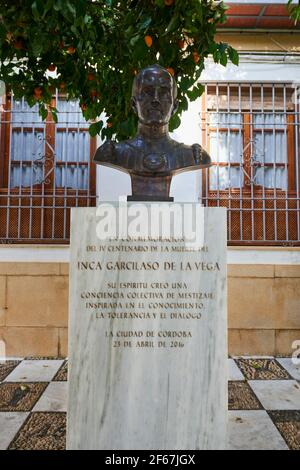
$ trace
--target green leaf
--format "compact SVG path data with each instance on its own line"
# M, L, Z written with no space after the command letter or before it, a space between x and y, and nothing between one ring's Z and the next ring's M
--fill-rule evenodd
M188 101L186 97L183 97L181 103L182 109L183 111L187 111L188 109Z
M229 47L228 51L229 57L230 59L233 64L238 66L239 64L239 55L237 51L234 48L230 47Z
M147 29L150 25L152 21L152 18L151 17L147 17L143 19L143 21L139 24L138 28L139 30L143 30Z
M205 86L201 84L197 84L197 87L199 91L199 96L201 96L205 91Z
M180 126L181 122L181 121L180 117L176 114L174 115L173 115L171 119L169 124L170 130L171 131L175 130L176 129Z
M46 119L48 115L48 111L44 105L43 104L39 104L39 114L42 118L42 120L46 120Z
M130 44L133 48L140 39L140 36L138 35L135 36L130 39Z
M60 11L63 10L64 6L64 4L63 0L55 0L54 3L53 7L56 11Z
M139 38L139 39L135 45L133 52L133 56L134 60L142 60L145 56L149 52L147 47L143 38Z
M39 3L38 0L34 1L31 7L33 16L36 21L39 21L40 19L41 14L40 13L38 6Z
M180 21L178 16L176 15L174 16L173 16L166 29L166 32L163 34L165 35L174 31L179 27Z
M185 92L193 85L194 81L194 80L189 77L183 77L180 82L180 87L183 92Z
M225 68L228 62L228 60L226 52L223 52L221 55L220 60L221 66L222 64Z
M51 109L51 115L54 122L56 123L58 122L58 118L57 113L52 107Z
M89 128L89 132L92 137L94 137L98 134L99 134L103 126L103 121L98 121L98 122L91 124Z
M204 90L204 88L202 85L198 84L191 90L187 91L187 94L190 100L190 101L194 101L201 96Z
M56 0L47 0L46 6L45 4L44 6L43 19L46 16L47 12L53 8L54 4L54 1Z
M66 3L66 6L73 15L76 16L76 9L74 5L72 5L72 3L68 0L64 3Z
M40 39L36 38L32 43L31 45L32 49L32 51L35 57L39 57L43 49L43 43Z

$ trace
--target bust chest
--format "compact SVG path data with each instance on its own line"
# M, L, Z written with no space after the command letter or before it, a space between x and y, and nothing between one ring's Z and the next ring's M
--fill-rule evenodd
M192 166L195 164L192 149L189 147L182 144L170 142L168 145L156 145L146 146L127 144L116 149L116 164L125 168L131 173L155 177L172 174L184 167Z

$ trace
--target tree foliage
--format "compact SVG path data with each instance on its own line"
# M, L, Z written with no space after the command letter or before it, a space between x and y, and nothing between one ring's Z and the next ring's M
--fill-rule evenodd
M300 19L300 0L298 2L298 6L297 4L293 4L293 0L289 0L288 3L288 8L290 12L291 16L291 17L297 24Z
M188 108L188 98L193 101L204 91L198 80L204 68L204 59L211 54L215 62L226 66L228 60L238 64L238 53L226 43L216 43L215 38L217 24L224 23L226 7L223 2L193 0L15 0L0 0L0 76L18 99L24 97L31 107L38 102L41 116L45 119L49 109L56 120L56 110L51 104L51 98L56 88L72 99L78 99L86 120L96 120L90 127L91 134L101 133L102 138L114 136L119 140L133 135L136 128L136 118L131 109L130 100L133 79L138 70L155 62L165 66L174 75L178 83L179 108L171 123L171 130L179 126L181 113ZM108 117L107 123L97 120L104 111Z

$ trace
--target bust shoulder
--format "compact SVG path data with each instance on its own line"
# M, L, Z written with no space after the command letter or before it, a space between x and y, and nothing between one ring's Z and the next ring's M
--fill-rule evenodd
M175 157L173 161L176 165L175 172L181 169L183 170L194 167L198 167L205 168L211 166L211 160L208 154L201 145L197 144L189 145L181 144L175 141L171 141L174 149L173 154Z
M135 158L138 153L138 147L133 139L120 142L117 142L112 140L108 140L105 142L97 149L93 159L95 162L101 165L110 166L120 169L129 170L133 169L135 165Z
M108 140L102 144L97 150L94 156L93 160L96 162L105 162L110 163L108 162L114 163L116 160L116 144L113 140Z
M207 167L211 165L211 159L208 153L204 150L202 146L198 144L193 144L192 146L193 154L196 166L197 165L201 165L201 167Z

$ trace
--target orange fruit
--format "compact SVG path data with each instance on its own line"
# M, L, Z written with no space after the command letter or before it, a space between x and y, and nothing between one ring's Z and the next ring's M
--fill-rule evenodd
M174 2L174 0L164 0L165 5L167 6L171 6Z
M18 39L13 42L13 45L15 49L21 50L25 49L24 41L22 39Z
M52 63L52 64L49 65L48 70L52 72L54 72L56 69L56 65Z
M62 90L66 89L65 88L65 83L63 82L59 84L59 88Z
M42 88L40 87L35 87L34 90L34 97L37 99L41 99L43 92Z
M95 75L93 73L89 72L87 76L87 80L89 81L93 81L95 79Z
M97 90L93 89L90 91L90 96L94 97L98 96L98 94Z
M75 53L76 51L76 50L73 46L69 46L67 49L67 53L71 55Z
M199 52L194 51L196 52L193 52L193 59L195 64L196 64L200 61L200 57L198 53Z
M173 76L175 75L175 72L173 68L169 67L168 69L167 67L167 71Z
M144 39L147 46L148 47L150 48L152 45L153 41L151 36L150 35L146 35Z

